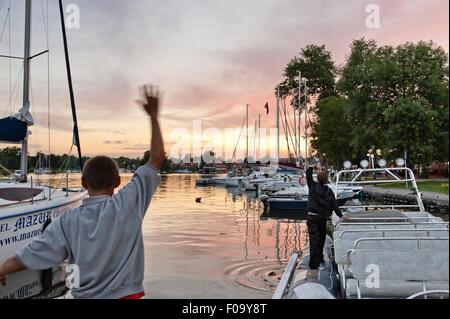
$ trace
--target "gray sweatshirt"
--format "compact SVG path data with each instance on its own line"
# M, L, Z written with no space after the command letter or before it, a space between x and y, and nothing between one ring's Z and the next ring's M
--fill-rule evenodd
M144 266L144 251L142 231L142 222L155 191L162 179L153 168L147 165L139 168L130 183L113 196L98 196L85 199L81 206L66 213L54 220L41 236L17 253L16 258L26 269L41 270L52 268L66 260L71 264L78 265L80 272L80 287L71 289L74 298L84 299L88 298L111 299L116 299L143 292Z

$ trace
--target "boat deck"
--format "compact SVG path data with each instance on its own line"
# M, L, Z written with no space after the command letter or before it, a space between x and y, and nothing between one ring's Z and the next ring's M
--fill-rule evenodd
M335 227L333 240L334 246L334 260L338 268L342 294L346 298L406 298L420 292L449 290L449 226L443 220L425 212L408 212L381 211L377 212L362 212L358 214L353 213L353 221L339 224Z
M290 299L315 299L344 298L348 299L407 298L416 294L426 293L428 297L440 296L449 290L449 225L440 218L421 212L377 211L350 214L355 217L352 222L339 223L334 227L333 238L328 237L324 250L325 261L319 270L309 270L308 265L308 250L303 254L302 259L295 267L284 297Z

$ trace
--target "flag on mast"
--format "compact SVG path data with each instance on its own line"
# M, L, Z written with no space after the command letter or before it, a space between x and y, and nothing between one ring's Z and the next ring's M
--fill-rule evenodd
M265 105L266 112L267 116L269 113L269 105L267 101Z

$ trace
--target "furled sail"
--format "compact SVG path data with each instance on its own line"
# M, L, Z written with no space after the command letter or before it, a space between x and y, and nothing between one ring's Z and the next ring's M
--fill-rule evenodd
M11 143L20 143L26 138L28 129L27 128L27 123L21 121L16 118L12 117L7 117L9 118L0 119L0 142Z
M26 138L28 131L28 126L34 125L34 121L32 116L29 111L30 107L29 101L24 106L18 113L12 117L8 117L0 120L0 142L11 143L21 143Z

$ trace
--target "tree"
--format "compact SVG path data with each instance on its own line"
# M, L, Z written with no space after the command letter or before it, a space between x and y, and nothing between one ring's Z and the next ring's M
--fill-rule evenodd
M162 172L172 172L174 168L174 165L172 161L166 156L165 158L162 166L161 169Z
M352 160L352 147L349 142L349 138L352 134L352 127L348 122L345 116L345 112L348 102L346 98L342 97L329 97L320 100L316 106L317 121L313 124L314 132L312 143L312 145L319 153L325 157L327 161L335 167L339 167L346 160Z
M308 79L308 96L318 96L325 97L334 95L335 91L335 78L337 69L332 59L331 52L327 51L325 46L309 45L301 50L300 55L293 58L287 65L283 72L284 79L280 85L280 92L283 97L292 96L292 105L298 107L299 82L298 81L300 71L303 77ZM302 96L303 102L305 97Z
M429 146L424 151L422 160L427 161L429 157L443 161L448 161L448 56L442 48L436 46L431 42L408 43L397 47L385 46L379 47L375 41L371 40L360 39L353 42L350 54L345 65L341 71L341 77L337 85L338 93L348 98L349 102L346 111L346 117L353 127L350 141L353 145L356 157L364 157L370 145L375 145L379 148L388 148L392 143L392 137L403 138L399 136L387 134L393 124L391 119L398 110L399 106L408 103L421 107L420 110L425 111L425 118L430 116L434 127L425 126L431 131L423 132L421 136L427 139ZM406 118L398 118L394 129L398 132L407 133L411 125ZM431 143L428 140L431 133Z
M434 124L434 120L437 114L430 106L428 102L424 99L417 101L405 98L399 98L386 112L385 116L388 129L385 133L387 140L386 146L394 157L403 157L403 153L406 149L409 155L409 160L410 164L421 164L426 165L431 164L435 150L435 146L433 143L436 128Z
M142 165L144 165L149 162L150 158L150 151L146 151L145 150L144 155L140 163Z
M21 149L18 147L7 147L1 150L0 151L0 164L4 166L6 168L12 170L18 169L20 166L20 160L21 154L20 156Z

